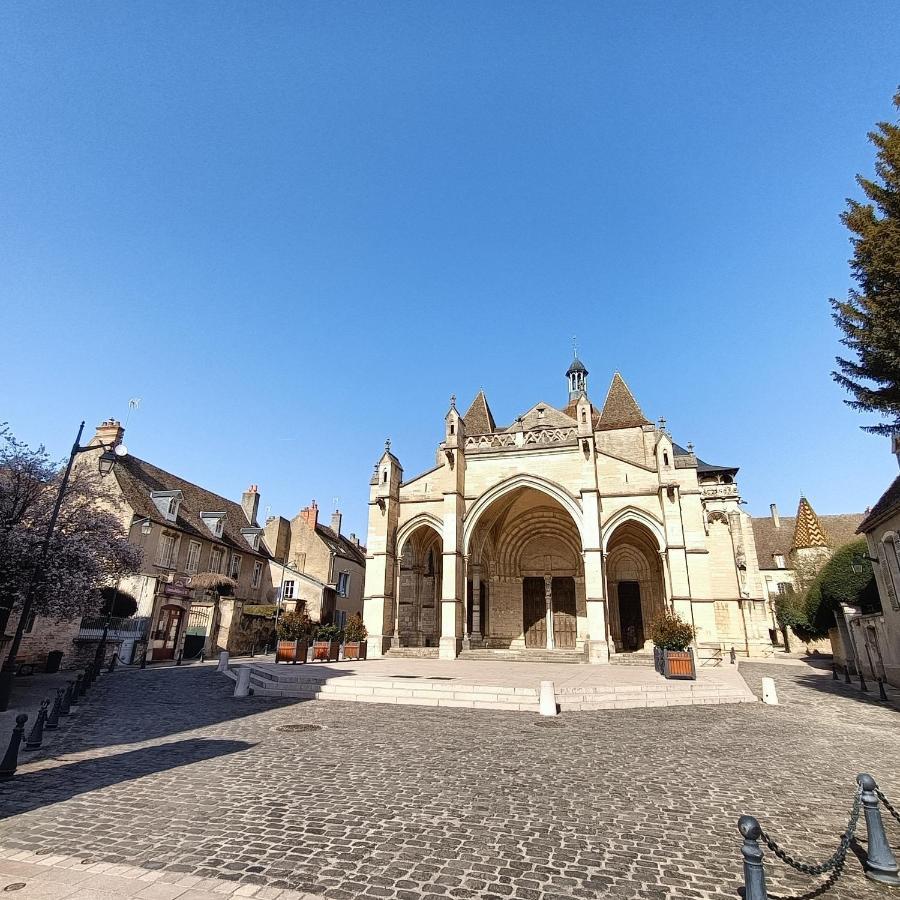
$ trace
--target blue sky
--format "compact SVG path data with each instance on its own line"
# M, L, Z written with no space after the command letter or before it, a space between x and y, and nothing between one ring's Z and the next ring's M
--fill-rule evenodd
M601 404L612 373L620 369L649 418L666 415L673 436L711 462L741 466L740 484L750 512L763 514L772 500L791 513L802 489L819 512L855 511L873 502L897 471L886 440L865 434L829 375L839 348L826 301L849 288L849 239L838 218L858 172L871 174L874 155L865 133L892 112L900 35L896 3L880 3L399 3L13 3L0 5L0 286L5 329L0 414L21 438L63 456L81 419L125 418L130 397L142 398L125 439L133 453L231 497L256 481L270 511L291 516L314 496L324 510L339 496L346 529L364 533L369 475L388 434L408 476L431 466L451 392L464 407L482 385L500 422L542 400L563 405L572 334L590 371L590 396Z

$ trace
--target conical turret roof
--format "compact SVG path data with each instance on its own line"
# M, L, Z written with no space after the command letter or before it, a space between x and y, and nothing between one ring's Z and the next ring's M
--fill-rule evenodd
M617 371L612 380L599 420L598 429L603 430L609 430L632 427L637 427L650 424L642 412L626 383Z
M797 512L792 549L798 549L816 547L828 547L827 535L811 505L805 497L801 496Z
M463 418L467 434L475 435L492 433L496 431L496 425L484 391L480 390Z
M567 376L577 372L583 373L584 375L588 375L589 373L587 369L580 359L579 359L576 354L566 373Z

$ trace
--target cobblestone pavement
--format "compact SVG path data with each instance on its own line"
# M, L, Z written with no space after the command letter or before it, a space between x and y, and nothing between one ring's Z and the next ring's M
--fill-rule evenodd
M16 898L215 900L234 888L239 896L275 897L282 889L329 898L573 900L577 898L712 898L737 896L741 869L737 817L752 812L788 850L806 861L819 862L834 850L850 809L856 772L871 771L889 796L900 799L898 710L860 699L859 692L810 667L748 664L740 667L755 692L762 674L775 677L782 705L751 704L570 713L550 721L513 713L230 697L233 684L208 667L121 672L102 681L41 754L0 787L0 885L25 884ZM36 851L61 866L114 866L80 882L32 878L34 856L14 865L9 858L23 850ZM842 878L827 896L847 900L873 900L884 893L862 877L860 863L852 855ZM767 853L770 887L785 895L811 888L816 881L788 879ZM280 731L283 725L320 725L320 730ZM900 826L888 819L890 841L897 847Z

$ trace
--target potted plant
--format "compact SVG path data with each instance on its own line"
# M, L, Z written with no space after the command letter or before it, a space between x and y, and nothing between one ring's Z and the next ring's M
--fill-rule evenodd
M275 662L305 663L308 649L308 638L311 628L310 618L302 609L283 614L280 618L276 629L278 638Z
M654 658L656 670L667 679L696 679L696 669L693 651L689 648L694 639L694 628L673 612L665 612L656 617L651 623L650 634L654 647Z
M361 660L366 659L367 649L367 631L360 613L355 613L347 622L344 633L344 660L354 659Z
M333 624L326 624L318 627L313 645L313 661L338 661L339 657L341 638L341 631L339 627Z

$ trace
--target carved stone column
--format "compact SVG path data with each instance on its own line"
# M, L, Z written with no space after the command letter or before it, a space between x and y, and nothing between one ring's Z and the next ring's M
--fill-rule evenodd
M401 578L401 561L399 556L396 560L395 571L394 600L394 616L393 633L391 639L391 649L400 648L399 619Z
M548 574L544 575L545 589L546 623L547 638L546 639L546 648L549 650L555 649L555 640L553 630L552 584L552 576Z

